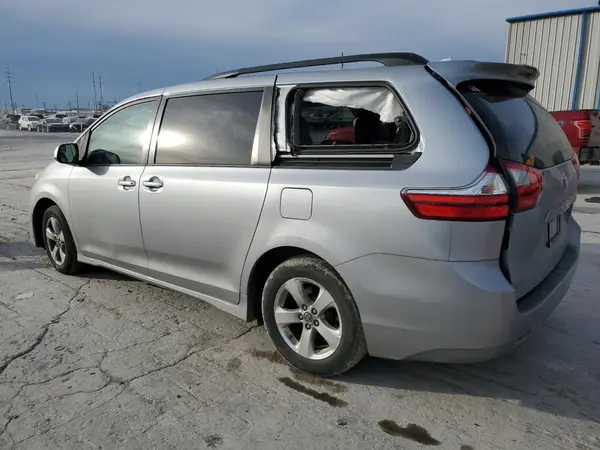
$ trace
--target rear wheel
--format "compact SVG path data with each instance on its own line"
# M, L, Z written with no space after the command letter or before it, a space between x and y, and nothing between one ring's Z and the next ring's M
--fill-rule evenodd
M64 274L73 274L80 270L81 265L77 260L77 251L74 240L71 233L65 218L58 206L54 205L48 208L45 212L42 221L42 230L45 249L51 262L55 269Z
M359 312L350 292L344 283L328 264L316 257L306 256L291 259L278 266L270 275L265 285L262 300L262 310L264 322L270 337L279 352L290 364L303 371L323 376L333 376L341 374L356 365L366 354L366 345Z

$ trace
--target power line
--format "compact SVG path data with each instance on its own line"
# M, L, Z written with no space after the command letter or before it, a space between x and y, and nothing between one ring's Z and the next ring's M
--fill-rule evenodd
M93 91L94 97L94 108L97 109L98 107L97 96L96 87L96 83L95 74L96 73L92 72Z
M10 103L13 114L16 114L16 106L14 102L12 90L12 79L13 81L12 75L8 67L7 66L5 73L5 78L9 89Z
M98 80L100 93L100 110L102 114L104 106L103 101L103 97L102 82L101 75L99 72L98 76Z

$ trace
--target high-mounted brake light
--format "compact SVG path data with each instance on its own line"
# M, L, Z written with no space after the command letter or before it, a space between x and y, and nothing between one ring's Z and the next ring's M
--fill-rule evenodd
M494 221L506 219L511 211L509 207L509 190L505 181L496 168L488 166L479 179L472 184L463 188L442 190L427 190L411 189L405 190L400 194L407 206L416 217L429 220L462 221ZM516 185L515 205L512 212L518 213L534 208L540 199L543 186L543 173L537 169L521 164L509 162L502 162Z
M507 187L503 179L496 169L492 167L488 167L476 182L463 188L443 190L405 190L400 194L408 207L415 216L422 219L435 220L462 221L492 221L505 219L509 213L508 203L509 199Z
M574 120L573 125L577 128L578 132L578 138L581 139L587 139L590 137L591 133L592 125L590 120Z

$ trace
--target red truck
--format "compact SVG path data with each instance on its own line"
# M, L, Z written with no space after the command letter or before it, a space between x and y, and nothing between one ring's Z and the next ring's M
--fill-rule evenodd
M579 159L581 164L600 165L600 110L573 110L571 111L559 111L551 112L552 115L562 128Z

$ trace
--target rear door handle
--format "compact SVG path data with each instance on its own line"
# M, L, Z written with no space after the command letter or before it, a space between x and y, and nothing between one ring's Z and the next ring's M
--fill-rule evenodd
M126 176L122 177L119 177L118 181L118 185L121 186L126 189L128 188L132 188L136 186L136 181L132 180L130 176Z
M143 181L143 186L149 188L152 192L152 190L156 190L163 187L163 182L160 178L156 176L153 176L148 179Z

